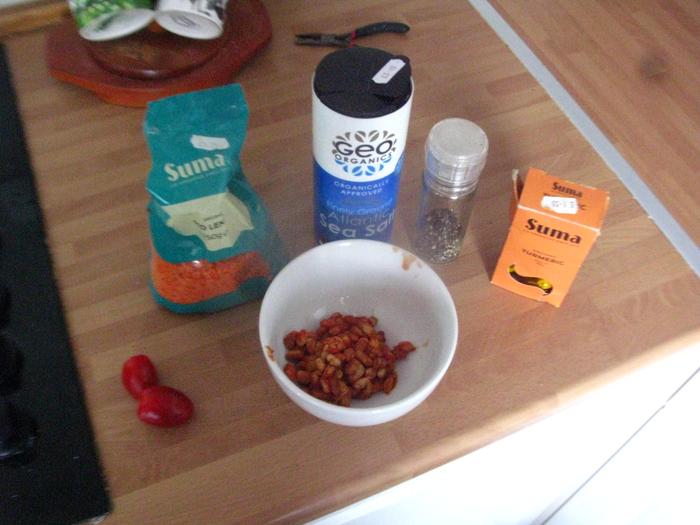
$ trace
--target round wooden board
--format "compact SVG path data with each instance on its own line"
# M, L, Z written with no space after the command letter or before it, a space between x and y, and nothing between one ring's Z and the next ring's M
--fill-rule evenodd
M231 37L231 24L226 26L228 31L215 40L193 40L165 31L154 22L147 28L126 37L108 41L94 42L88 41L84 42L92 58L106 70L121 76L147 80L172 78L188 72L210 60Z

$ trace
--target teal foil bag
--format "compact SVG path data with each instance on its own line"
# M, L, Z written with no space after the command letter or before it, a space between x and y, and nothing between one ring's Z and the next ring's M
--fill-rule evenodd
M231 85L173 96L149 103L143 127L153 162L145 185L150 195L148 210L152 245L150 267L150 288L157 303L177 313L212 312L262 298L270 281L286 262L282 244L262 201L247 181L241 167L240 154L247 128L248 110L240 84Z

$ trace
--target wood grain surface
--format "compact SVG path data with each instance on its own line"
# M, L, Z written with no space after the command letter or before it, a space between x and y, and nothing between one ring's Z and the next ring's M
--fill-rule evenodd
M54 25L71 16L68 3L60 0L38 0L7 7L0 7L0 38L4 38L10 35L15 34L32 31Z
M399 420L372 428L346 428L321 422L294 406L275 385L259 348L257 330L259 301L213 315L178 316L158 308L147 290L149 241L144 184L150 161L142 131L143 111L104 104L90 93L50 78L41 56L42 32L11 37L7 44L60 288L91 416L115 507L107 525L301 523L422 473L559 410L598 386L672 353L682 344L700 339L700 282L639 206L497 36L463 0L441 1L439 10L428 0L325 2L268 2L274 36L268 48L237 75L246 93L252 117L242 159L246 175L267 204L289 253L295 255L313 246L311 152L310 76L328 49L293 46L294 32L342 31L377 20L398 20L412 26L408 35L377 35L360 42L410 56L416 86L394 243L406 248L417 208L424 141L430 127L441 118L457 116L472 119L487 131L491 146L463 252L455 262L435 268L448 285L458 309L460 336L455 358L442 383L421 406ZM610 191L612 203L601 234L561 309L534 302L490 285L489 279L508 229L509 181L511 169L532 165ZM158 365L162 380L190 394L198 413L189 425L175 429L148 428L135 418L135 404L119 383L120 364L134 353L147 353Z
M603 131L696 243L700 243L700 187L697 180L700 169L700 79L700 6L696 0L644 0L626 1L586 0L573 2L565 0L494 0L492 3L556 76Z

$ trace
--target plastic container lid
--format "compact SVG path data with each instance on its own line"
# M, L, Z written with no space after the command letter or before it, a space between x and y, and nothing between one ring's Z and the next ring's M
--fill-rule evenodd
M93 41L104 41L111 40L132 34L146 27L153 21L155 14L153 10L146 8L135 8L115 12L111 12L100 16L91 21L79 29L79 33L83 38Z
M314 92L325 106L348 117L363 118L372 118L379 117L395 112L409 101L412 91L410 60L406 57L392 54L378 49L362 47L353 47L339 50L326 55L316 68L313 83Z
M219 37L223 32L223 23L220 24L206 15L201 15L194 12L181 10L173 10L162 8L159 3L159 11L156 13L155 18L159 25L168 31L175 34L188 38L203 40L211 40Z
M475 187L485 164L488 151L488 139L484 131L477 125L470 121L459 118L449 118L439 122L433 126L426 141L425 167L428 172L440 185L465 190L469 190Z

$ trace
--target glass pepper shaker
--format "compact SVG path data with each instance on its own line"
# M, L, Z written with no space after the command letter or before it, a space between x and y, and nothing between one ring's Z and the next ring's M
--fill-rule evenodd
M421 257L432 263L446 263L456 258L461 250L473 204L478 181L485 164L488 150L488 138L482 129L471 121L459 118L450 118L441 121L434 125L427 138L425 148L425 166L423 176L423 189L414 243L416 250Z

